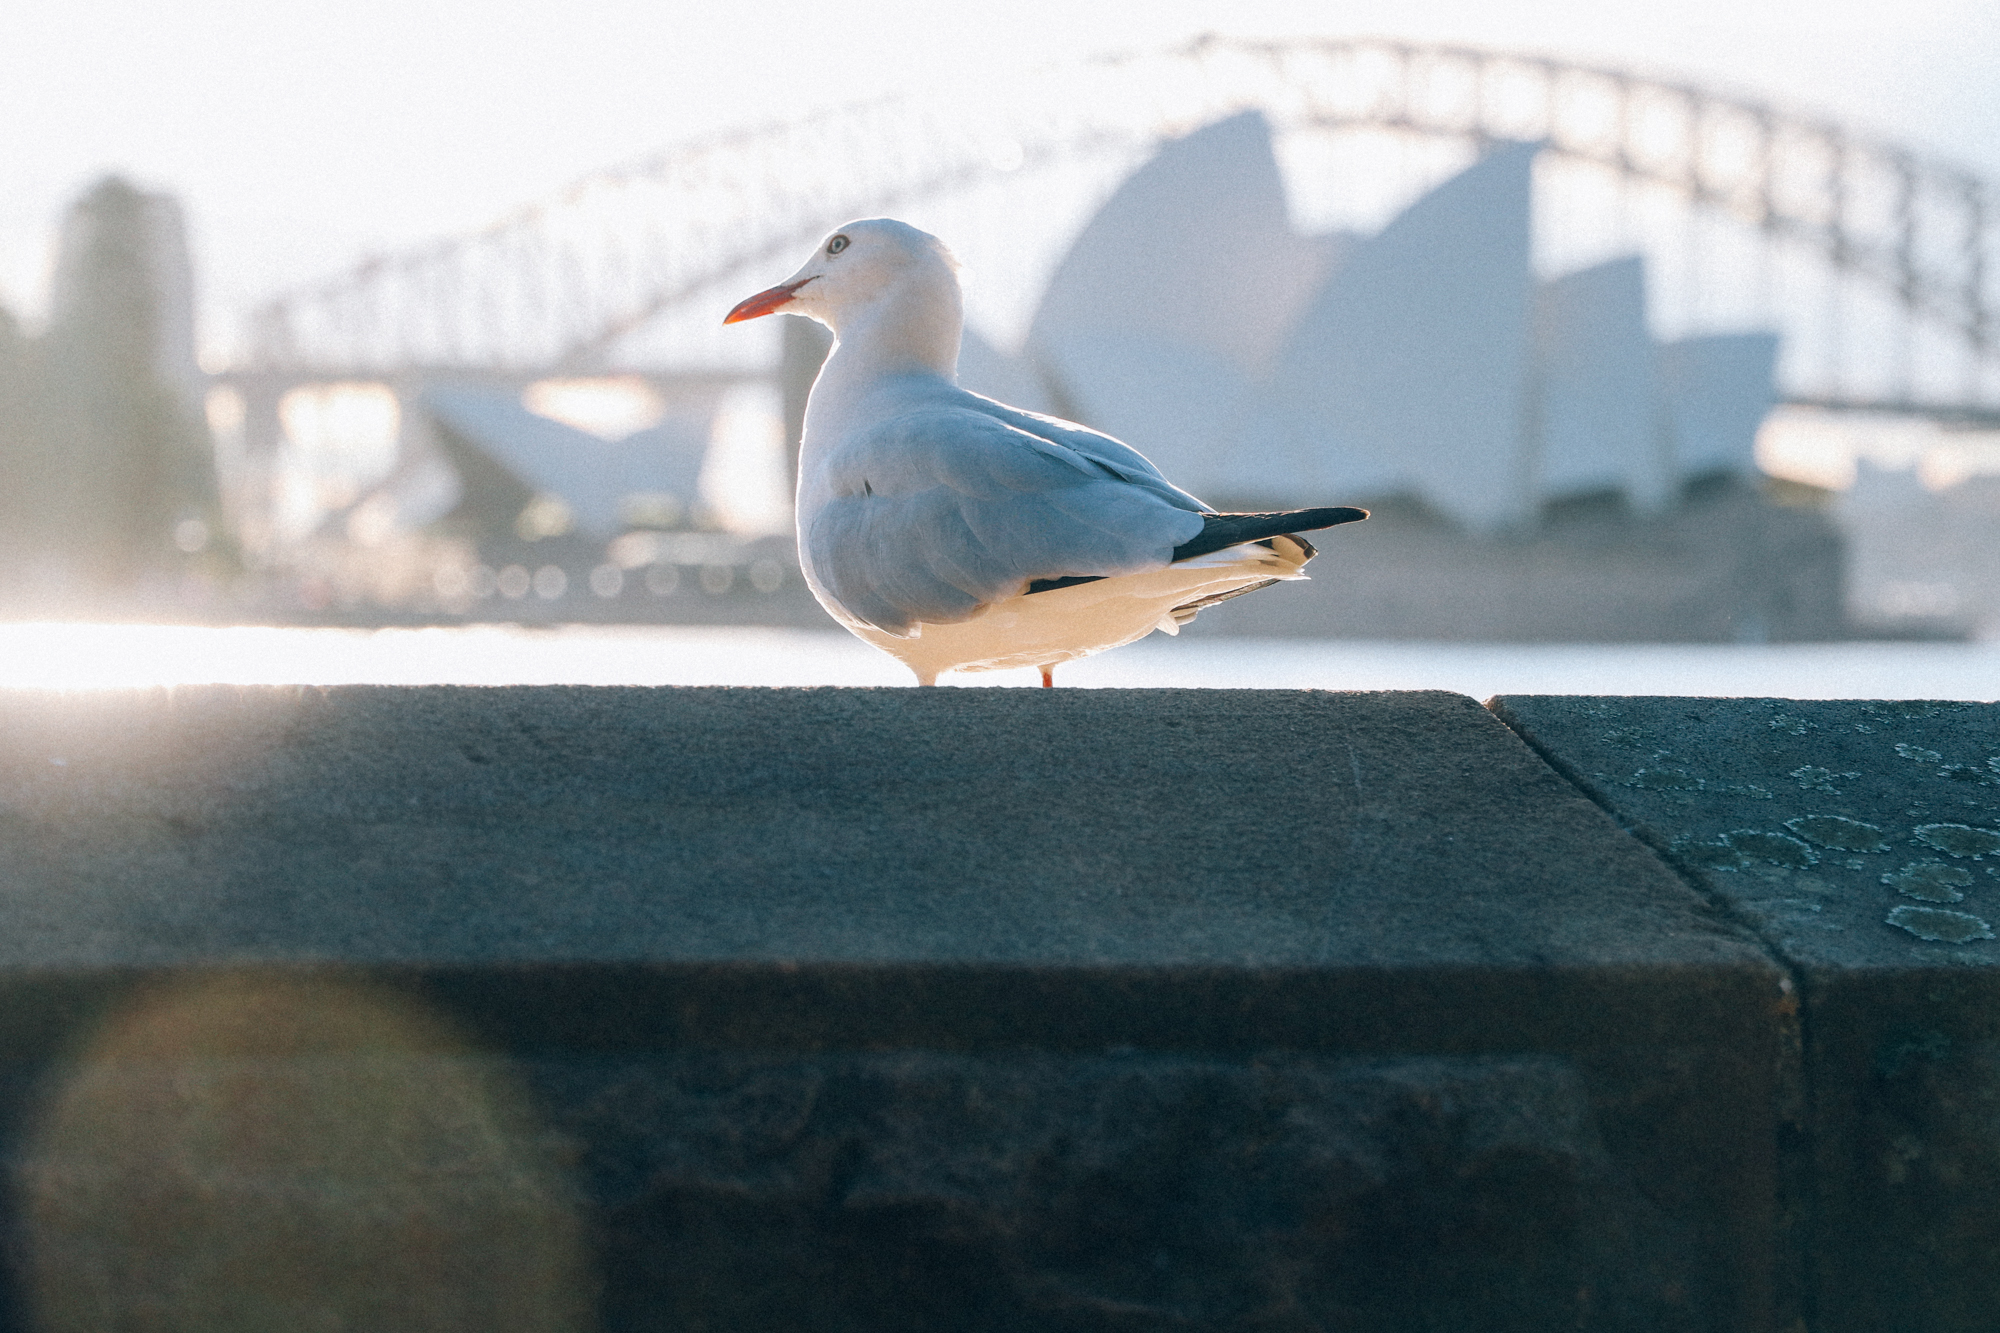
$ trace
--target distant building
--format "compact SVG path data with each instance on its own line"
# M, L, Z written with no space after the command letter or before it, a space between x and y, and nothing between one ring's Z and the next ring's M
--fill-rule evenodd
M1673 506L1681 484L1669 423L1663 416L1656 352L1647 330L1643 262L1629 256L1569 274L1538 286L1535 311L1533 413L1525 432L1541 446L1531 453L1531 493L1540 499L1561 500L1604 493L1623 494L1641 513L1658 514Z
M1012 378L1038 378L1051 408L1136 443L1179 483L1198 493L1241 497L1267 487L1282 465L1250 466L1234 444L1255 391L1311 295L1352 237L1299 237L1291 229L1282 179L1262 115L1247 111L1168 145L1121 186L1092 219L1054 273L1031 325L1024 357ZM997 381L992 356L983 356L967 387Z
M1891 637L2000 638L2000 475L1976 474L1936 491L1926 486L1914 468L1887 469L1862 458L1853 486L1842 494L1835 508L1849 551L1848 607L1851 620L1867 631Z
M8 571L9 581L19 583L48 537L45 527L46 490L42 416L43 410L37 351L10 312L0 307L0 467L4 467L9 484L0 490L0 567Z
M1602 495L1551 505L1533 531L1490 535L1470 533L1414 501L1378 502L1369 522L1327 533L1310 581L1216 608L1186 631L1275 637L1459 640L1498 642L1797 642L1853 637L1843 606L1843 546L1840 532L1821 509L1773 503L1754 482L1725 476L1690 486L1669 512L1640 515L1611 495Z
M1378 234L1356 245L1314 294L1272 366L1254 423L1231 443L1245 475L1269 478L1255 499L1270 504L1308 484L1316 496L1412 495L1471 529L1485 531L1528 523L1536 509L1523 433L1530 385L1533 294L1529 242L1530 146L1509 144L1418 200Z
M1775 505L1763 495L1752 447L1773 400L1777 337L1767 333L1698 336L1658 345L1649 330L1644 259L1633 255L1539 282L1531 266L1532 170L1539 145L1506 142L1411 204L1375 236L1295 234L1265 119L1247 111L1162 146L1095 214L1055 272L1017 357L970 337L960 374L967 388L1049 406L1129 441L1195 494L1226 509L1357 502L1378 508L1374 522L1328 536L1324 584L1226 607L1202 621L1202 632L1481 639L1817 639L1843 635L1840 538L1823 511Z
M1775 403L1774 374L1778 351L1778 337L1770 332L1690 337L1659 347L1656 365L1675 466L1683 477L1698 478L1720 475L1752 475L1755 469L1754 444L1757 431Z
M154 379L191 411L200 408L207 383L199 365L196 346L194 277L183 211L177 199L167 193L140 191L116 176L104 179L71 207L61 228L50 294L51 332L92 326L112 314L133 319Z
M34 598L76 601L125 595L193 564L226 573L219 548L223 536L212 447L202 415L204 380L195 358L192 270L180 207L170 196L142 191L113 176L97 184L70 208L61 227L47 329L32 357L38 406L31 439L13 441L9 472L17 510L10 543L26 571L16 584Z
M1406 496L1473 533L1530 529L1547 503L1613 493L1643 514L1665 513L1689 481L1721 474L1752 477L1755 430L1773 402L1774 334L1695 337L1658 347L1647 326L1644 260L1633 255L1538 284L1531 267L1532 168L1539 145L1503 144L1416 201L1375 236L1294 234L1267 123L1253 110L1167 143L1120 187L1086 226L1052 277L1018 359L975 342L961 372L966 386L1001 396L1032 381L1049 405L1130 441L1200 496L1233 507Z
M456 503L441 517L486 540L511 536L527 542L576 534L601 545L629 528L678 529L699 526L698 482L709 439L714 409L669 413L657 423L613 442L527 409L515 393L477 388L432 388L421 403L436 425L436 439L460 482Z

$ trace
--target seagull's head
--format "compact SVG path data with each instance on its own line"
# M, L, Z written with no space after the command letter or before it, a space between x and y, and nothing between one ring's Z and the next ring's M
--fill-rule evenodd
M948 306L955 317L959 306L958 263L938 238L902 222L881 218L852 221L827 236L806 263L786 281L746 299L732 309L723 322L735 323L773 313L802 314L839 331L845 314L898 297Z

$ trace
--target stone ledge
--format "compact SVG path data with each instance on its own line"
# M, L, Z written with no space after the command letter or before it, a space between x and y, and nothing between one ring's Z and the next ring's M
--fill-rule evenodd
M441 1309L488 1327L555 1327L586 1306L604 1328L656 1325L664 1271L683 1319L765 1327L1212 1328L1789 1328L1795 1313L1796 1009L1787 972L1755 928L1686 883L1477 704L1456 695L1294 692L344 688L0 698L0 1049L11 1070L18 1268L4 1310L54 1312L52 1291L114 1290L163 1310L237 1291L216 1255L262 1254L301 1294L370 1327L422 1326ZM450 1259L432 1275L385 1258L366 1282L303 1239L372 1215ZM810 1085L812 1109L746 1169L733 1106L791 1106ZM540 1299L494 1276L492 1236L529 1246L505 1272L544 1274ZM1273 1238L1270 1262L1229 1259L1209 1233ZM107 1187L89 1164L108 1142L145 1188ZM906 1206L892 1203L858 1162L905 1162ZM1151 1270L1146 1226L1184 1231ZM1503 1252L1526 1264L1514 1288L1495 1288ZM300 1315L262 1287L266 1323ZM1037 1239L1061 1215L1070 1240Z
M1808 1314L1814 1331L1904 1329L1990 1330L2000 1301L2000 995L2000 947L1989 923L2000 922L2000 761L2000 705L1924 702L1521 697L1499 697L1490 706L1548 759L1736 919L1753 929L1796 979L1802 997L1811 1212L1804 1234Z

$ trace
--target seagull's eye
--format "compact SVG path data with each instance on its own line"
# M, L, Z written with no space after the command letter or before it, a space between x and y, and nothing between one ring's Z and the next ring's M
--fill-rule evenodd
M850 239L845 234L835 234L827 244L826 251L829 257L836 256L846 249L850 243Z

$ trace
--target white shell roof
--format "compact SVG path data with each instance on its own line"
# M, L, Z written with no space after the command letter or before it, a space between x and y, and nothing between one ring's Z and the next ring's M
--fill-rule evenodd
M1166 144L1113 194L1085 228L1053 276L1029 332L1028 352L1050 385L1053 407L1121 438L1157 463L1175 483L1216 502L1310 502L1296 493L1296 479L1239 446L1239 424L1253 386L1263 376L1303 305L1350 237L1302 237L1293 232L1268 122L1250 110Z
M1127 332L1207 352L1253 375L1265 366L1324 266L1324 246L1292 232L1282 178L1272 151L1270 128L1261 113L1249 110L1166 144L1120 187L1089 222L1053 275L1030 329L1029 347L1046 354L1052 341L1088 333Z
M1645 270L1642 258L1633 255L1596 265L1542 284L1537 294L1535 338L1538 385L1536 491L1542 498L1560 498L1610 490L1622 491L1641 511L1657 512L1668 506L1677 491L1670 447L1658 420L1653 348L1646 325Z
M976 392L1075 417L1128 441L1179 484L1216 504L1250 507L1329 503L1411 494L1463 526L1487 532L1531 522L1543 500L1616 489L1646 512L1670 505L1684 476L1751 469L1755 431L1772 402L1773 334L1704 337L1656 348L1647 333L1643 260L1620 258L1537 286L1531 267L1532 143L1506 144L1417 200L1373 238L1294 234L1267 122L1255 111L1228 118L1165 145L1108 199L1059 266L1032 324L1023 357L1010 359L969 335L960 380Z
M1127 442L1157 465L1174 484L1210 503L1227 505L1259 497L1268 490L1289 493L1290 479L1270 476L1261 459L1247 458L1231 447L1238 435L1237 425L1253 383L1235 364L1206 349L1116 330L1050 334L1046 347L1052 361L1060 367L1058 384L1065 406L1088 424Z
M658 424L614 443L528 410L513 393L477 388L433 388L424 394L424 406L444 425L486 454L533 491L561 496L581 530L599 537L611 537L624 529L623 501L629 495L670 493L687 510L694 506L699 475L709 442L710 420L704 413L671 413Z
M1523 439L1532 283L1530 264L1530 184L1536 145L1510 143L1412 203L1379 234L1359 244L1316 295L1280 355L1249 443L1264 449L1312 503L1332 503L1397 492L1412 493L1445 515L1476 529L1492 530L1524 521L1534 512Z
M1774 376L1779 339L1769 332L1689 337L1657 348L1656 371L1671 432L1675 469L1680 477L1691 478L1723 472L1749 474L1755 470L1754 443L1762 421L1776 401Z

